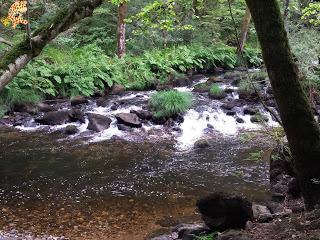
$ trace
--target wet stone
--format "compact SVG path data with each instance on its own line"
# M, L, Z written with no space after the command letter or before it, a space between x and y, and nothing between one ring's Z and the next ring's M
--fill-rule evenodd
M236 118L236 122L241 124L245 122L242 118L238 117Z
M267 207L262 205L254 204L253 204L252 208L253 212L253 216L256 221L263 223L269 222L273 220L273 217L271 213Z
M253 219L252 203L238 196L234 196L223 193L214 193L197 201L197 206L199 210L206 225L211 229L215 231L222 231L231 228L241 229L242 228L244 229L247 221Z
M73 125L71 125L67 126L64 130L64 133L67 135L73 135L77 133L79 132L77 131L79 131L77 127Z
M112 121L111 119L105 116L97 114L89 113L88 116L89 124L87 129L90 130L98 132L100 132L104 130L109 128Z
M116 114L115 116L118 122L118 123L126 125L130 127L139 128L143 127L142 126L142 124L139 119L137 115L133 113L118 113L120 114Z
M83 104L87 104L89 103L88 99L84 98L86 97L81 96L77 96L71 99L71 106L75 106Z
M235 116L237 113L234 111L227 111L226 114L228 116Z
M199 140L194 143L194 147L200 149L206 148L210 146L210 144L208 140L204 139L201 139Z

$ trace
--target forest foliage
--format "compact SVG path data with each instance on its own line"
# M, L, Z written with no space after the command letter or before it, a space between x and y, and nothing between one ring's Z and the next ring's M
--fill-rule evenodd
M128 10L126 22L127 34L126 43L128 52L124 58L116 58L118 6L123 1L113 0L104 2L102 6L95 10L94 15L79 22L66 32L62 34L44 49L43 53L29 64L1 94L4 103L8 104L8 96L28 91L43 98L64 97L79 95L92 96L96 91L111 88L114 83L120 84L131 90L141 90L151 88L158 84L167 83L183 76L190 71L211 71L215 67L221 67L231 69L242 64L237 53L237 41L235 35L235 27L240 30L246 7L244 0L234 1L232 5L233 20L230 14L226 0L192 1L180 0L176 1L170 0L137 0L125 1L128 5ZM318 30L319 3L311 3L300 12L293 0L290 6L290 14L287 22L289 35L294 52L309 83L318 89L320 85L319 72L313 65L320 53L320 44ZM52 0L50 1L30 1L30 16L31 30L35 30L52 18L59 9L67 6L66 1ZM249 26L248 39L244 53L245 58L250 67L262 65L261 53L253 24ZM14 43L21 41L26 36L21 25L16 31L2 26L0 31L2 36ZM5 11L14 0L0 1L3 7L0 12L0 18L5 16ZM0 43L0 56L10 48Z

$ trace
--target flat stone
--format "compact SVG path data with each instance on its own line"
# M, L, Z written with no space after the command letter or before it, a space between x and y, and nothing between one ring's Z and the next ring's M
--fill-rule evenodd
M119 123L122 124L126 125L130 127L138 128L142 127L142 124L139 119L137 115L133 113L120 113L115 115L116 118Z

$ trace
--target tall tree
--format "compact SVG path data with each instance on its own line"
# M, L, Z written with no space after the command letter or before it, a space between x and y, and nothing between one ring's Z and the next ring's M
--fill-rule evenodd
M116 4L118 7L118 17L117 36L117 56L121 58L125 56L126 52L126 27L125 20L127 12L128 2L128 0L112 0L112 3Z
M277 0L246 0L248 6L252 15L255 26L261 45L264 59L275 97L279 110L283 125L294 159L294 165L307 209L312 209L320 204L320 131L318 125L315 120L305 92L303 89L299 80L299 73L298 68L294 61L289 45L288 40L279 6Z
M239 44L239 52L243 52L246 41L251 19L251 14L249 9L247 6L246 11L243 20L242 27L240 35Z
M46 24L34 32L31 36L30 40L27 39L19 43L6 53L0 61L0 91L2 91L7 84L10 83L17 74L34 58L39 55L45 46L59 34L70 28L73 24L84 18L92 15L94 9L102 4L102 0L79 0L72 3L67 7L58 12L56 16L50 21Z

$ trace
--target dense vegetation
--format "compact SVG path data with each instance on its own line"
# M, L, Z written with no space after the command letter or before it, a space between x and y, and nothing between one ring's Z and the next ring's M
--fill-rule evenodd
M233 22L226 1L209 1L204 3L200 1L194 6L187 1L177 1L178 5L174 7L172 1L165 4L159 0L154 2L137 0L128 2L127 31L127 56L119 59L116 55L117 2L106 2L94 12L94 16L83 20L46 47L43 53L23 70L2 94L3 104L10 104L11 100L6 97L28 91L32 94L41 95L38 99L50 97L65 97L79 95L91 96L96 91L111 88L114 83L124 85L127 89L138 90L150 88L160 83L165 83L181 77L189 71L212 71L214 67L232 68L242 63L237 53L236 41ZM303 68L303 72L308 78L308 86L317 87L319 82L319 73L311 66L319 53L319 36L316 32L317 23L312 20L316 6L312 4L303 11L302 20L297 19L294 4L291 5L292 15L288 22L288 26L293 47L297 57ZM52 1L51 6L38 1L31 4L31 28L36 29L54 16L55 12L66 5L58 1ZM250 66L258 66L262 63L254 28L250 26L249 30L247 46L244 52L245 57ZM245 9L245 1L238 1L232 4L236 27L240 29ZM3 35L11 41L16 42L25 37L21 27L14 31L9 28L2 29ZM5 45L0 44L0 54L9 49ZM298 27L298 25L307 23L311 26ZM165 7L169 12L159 11ZM153 14L158 19L153 19Z

